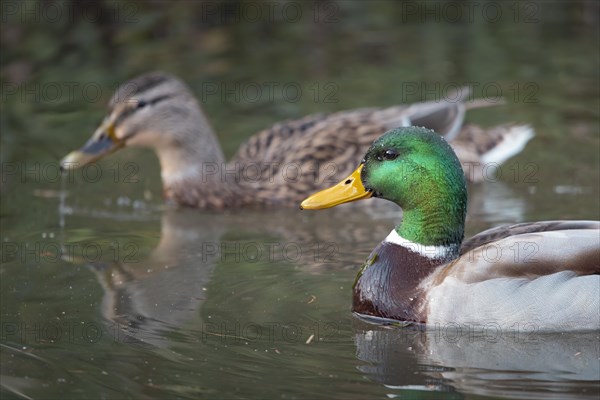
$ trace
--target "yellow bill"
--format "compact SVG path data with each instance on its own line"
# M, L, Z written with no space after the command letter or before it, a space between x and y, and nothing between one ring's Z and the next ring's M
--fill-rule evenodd
M364 189L361 179L361 172L364 164L361 164L351 175L334 186L316 193L306 199L301 203L300 208L309 210L330 208L340 204L346 203L372 197L373 193Z

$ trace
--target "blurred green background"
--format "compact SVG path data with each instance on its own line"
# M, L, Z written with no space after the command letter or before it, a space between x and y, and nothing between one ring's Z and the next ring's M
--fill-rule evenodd
M433 84L479 82L476 93L487 83L498 83L507 99L527 104L533 112L525 113L522 106L510 111L514 118L550 127L557 122L573 123L579 134L586 135L580 121L598 118L598 52L593 50L598 42L598 3L593 1L504 2L444 2L342 1L338 2L136 1L5 1L2 7L2 55L0 74L2 85L2 160L24 157L17 154L26 142L33 158L53 159L84 140L103 114L103 108L116 85L138 74L157 69L173 72L189 83L199 96L204 83L221 84L239 93L251 83L298 83L305 93L297 102L285 101L279 89L274 96L261 95L255 102L242 95L238 102L233 96L207 95L201 98L226 150L230 155L241 141L257 130L281 119L298 117L312 112L417 101L440 92ZM403 94L402 83L428 84L427 89ZM564 111L558 115L540 110L564 104ZM314 101L314 84L320 84L320 101ZM60 135L49 135L57 127Z

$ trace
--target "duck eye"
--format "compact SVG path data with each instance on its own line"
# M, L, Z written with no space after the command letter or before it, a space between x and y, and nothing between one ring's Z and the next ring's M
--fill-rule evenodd
M145 107L147 104L147 102L143 100L139 100L137 104L137 108L139 109Z
M388 149L383 154L383 158L386 160L393 160L397 158L399 154L394 150Z

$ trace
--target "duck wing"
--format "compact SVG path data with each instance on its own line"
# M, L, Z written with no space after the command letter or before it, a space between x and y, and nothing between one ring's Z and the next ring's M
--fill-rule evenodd
M401 126L422 125L448 137L456 137L456 130L460 131L458 137L466 137L450 142L461 160L468 180L479 181L483 175L480 171L485 156L499 148L505 148L495 160L502 161L520 151L532 135L532 129L522 126L499 127L487 130L470 125L462 128L466 108L475 108L483 105L466 107L461 97L458 101L428 102L384 108L365 108L326 114L314 114L300 119L281 122L250 137L240 148L228 164L228 169L237 171L237 184L245 191L250 190L265 203L289 204L301 200L309 194L336 183L347 176L354 170L373 141L386 131ZM514 137L526 138L515 142ZM474 174L473 165L479 168Z
M539 331L600 330L600 316L597 311L600 304L600 221L548 221L546 222L526 223L490 229L465 242L461 256L432 273L422 285L427 295L427 322L432 324L439 323L472 324L510 330L532 329Z
M509 237L523 234L552 231L573 230L600 230L600 221L577 220L569 221L556 220L554 221L528 222L510 225L505 225L488 229L464 241L461 246L460 256L478 247Z
M444 274L459 276L464 280L473 282L502 277L530 279L562 272L568 272L578 275L600 275L600 221L545 221L543 222L524 223L489 229L464 242L461 248L460 257L446 266Z
M259 160L267 160L274 162L281 160L281 150L289 147L290 141L295 140L308 140L314 136L329 135L336 137L354 136L350 130L365 125L371 129L361 129L361 135L365 135L373 141L385 131L398 127L411 126L423 126L433 130L443 136L449 141L455 138L461 130L467 107L464 102L470 94L470 88L464 88L456 95L449 96L453 100L432 101L417 103L409 105L399 105L381 109L375 108L364 108L327 114L322 113L310 115L300 119L283 121L250 137L238 150L231 162L255 162ZM478 108L487 106L490 104L478 102L467 108ZM344 122L342 131L334 131L341 126L335 123ZM471 138L477 135L478 131L468 136Z
M320 114L309 116L299 120L282 122L251 137L238 151L229 164L229 168L241 170L237 184L245 189L251 190L254 196L263 197L260 202L284 204L291 204L300 201L309 194L338 182L352 172L357 166L370 144L386 130L386 126L373 117L379 111L371 109L356 110L325 115Z

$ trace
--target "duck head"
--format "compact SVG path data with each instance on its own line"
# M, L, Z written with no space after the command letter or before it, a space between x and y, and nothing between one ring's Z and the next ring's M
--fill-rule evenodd
M372 144L358 168L348 177L336 185L315 194L304 200L301 205L301 209L321 209L372 197L380 197L398 204L403 210L403 222L395 228L397 232L402 238L424 245L435 245L459 247L464 235L464 224L467 202L466 182L459 160L447 142L432 130L416 127L406 127L392 130L384 134Z
M90 139L78 150L72 152L62 159L61 168L77 168L93 162L125 147L136 146L153 148L159 157L164 184L190 174L199 173L198 162L224 162L223 154L213 133L194 96L183 82L173 76L158 71L140 76L125 83L118 87L109 102L107 114Z

